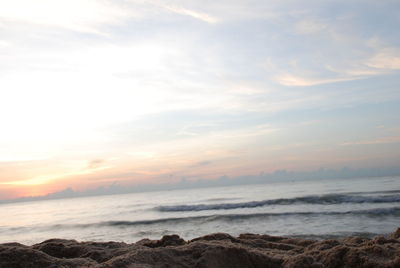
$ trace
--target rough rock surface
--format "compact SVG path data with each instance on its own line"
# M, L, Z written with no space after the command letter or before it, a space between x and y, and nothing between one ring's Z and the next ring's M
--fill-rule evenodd
M371 239L358 237L351 237L335 240L331 239L322 241L252 234L242 234L238 238L222 233L211 234L188 241L184 240L177 235L165 236L160 240L153 240L145 239L133 244L113 242L78 242L74 240L53 239L31 246L27 246L17 243L0 244L0 267L20 268L38 267L42 268L51 267L115 267L146 268L154 267L161 268L173 267L182 268L194 267L199 268L214 267L240 268L244 267L265 268L283 267L292 268L309 267L313 268L330 267L380 267L393 268L400 267L400 227L396 232L386 238L382 236Z

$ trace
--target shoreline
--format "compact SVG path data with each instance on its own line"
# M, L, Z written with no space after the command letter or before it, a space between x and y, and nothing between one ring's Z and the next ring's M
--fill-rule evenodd
M167 235L158 240L143 239L135 243L130 244L122 242L79 242L74 240L52 239L30 246L14 243L0 244L0 267L38 267L42 268L51 267L134 267L142 268L159 267L195 267L199 268L214 267L230 268L241 267L338 267L400 267L400 227L388 237L378 236L373 238L357 237L349 237L338 239L317 240L254 234L242 234L236 237L223 233L217 233L211 234L186 241L177 235Z

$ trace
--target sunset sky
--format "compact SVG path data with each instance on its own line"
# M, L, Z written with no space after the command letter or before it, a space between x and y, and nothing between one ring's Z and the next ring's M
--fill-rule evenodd
M69 187L80 190L111 184L162 183L172 181L206 179L274 171L278 169L299 170L351 167L382 167L399 166L400 159L400 1L339 0L333 1L280 1L104 0L3 0L0 6L0 199L28 196L42 195Z

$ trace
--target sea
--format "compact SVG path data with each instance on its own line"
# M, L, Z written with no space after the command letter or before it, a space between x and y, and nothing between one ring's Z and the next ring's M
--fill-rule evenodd
M80 241L121 241L132 243L144 238L159 239L164 235L177 234L186 240L212 233L223 232L236 236L242 233L252 233L320 239L355 235L369 237L388 234L400 227L400 177L329 179L275 182L262 184L242 185L208 188L187 189L76 198L0 204L0 243L15 242L31 245L52 238L74 239Z

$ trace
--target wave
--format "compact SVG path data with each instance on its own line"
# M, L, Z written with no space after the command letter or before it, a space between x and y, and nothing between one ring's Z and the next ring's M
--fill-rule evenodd
M392 193L392 194L396 193L400 193L400 190L382 190L380 191L376 191L360 192L349 192L346 194L388 194Z
M171 218L165 218L149 220L133 221L110 221L86 224L60 225L54 225L53 228L80 228L103 227L121 227L147 225L168 224L199 224L207 222L220 221L230 221L256 219L265 219L271 217L302 217L335 216L355 216L353 215L375 217L380 216L400 216L400 207L393 207L391 208L381 208L364 210L342 211L332 211L328 212L324 211L318 212L294 212L272 213L263 213L241 214L225 214L227 215L220 214L204 216L181 217Z
M211 198L209 199L204 200L207 201L225 201L232 200L236 200L239 198Z
M303 204L330 204L353 203L385 203L400 202L400 195L363 196L359 195L337 194L330 194L328 195L316 196L318 195L292 198L271 199L269 200L255 201L236 203L203 204L187 205L163 206L156 207L155 209L162 212L176 212L193 211L216 210L223 210L243 208L252 208L271 205L280 205Z

